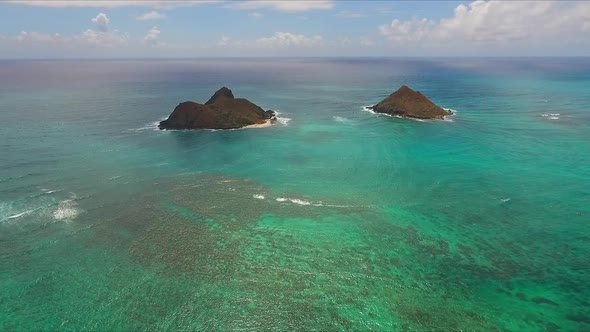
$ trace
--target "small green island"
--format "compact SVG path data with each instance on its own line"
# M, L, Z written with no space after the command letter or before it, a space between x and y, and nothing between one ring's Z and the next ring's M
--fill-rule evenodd
M395 116L419 119L444 119L445 116L452 115L452 112L444 109L431 101L425 96L418 91L412 89L406 85L405 84L386 98L377 104L367 108L375 112Z

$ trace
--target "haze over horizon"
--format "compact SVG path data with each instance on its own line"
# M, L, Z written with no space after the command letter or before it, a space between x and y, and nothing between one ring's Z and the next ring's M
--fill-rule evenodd
M430 2L391 1L336 1L328 0L306 1L128 1L95 0L91 1L63 0L59 1L11 0L0 3L0 58L158 58L296 56L579 56L590 56L590 2L560 1L452 1Z

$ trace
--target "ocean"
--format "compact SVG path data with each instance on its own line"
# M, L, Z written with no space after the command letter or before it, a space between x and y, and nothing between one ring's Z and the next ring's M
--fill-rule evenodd
M0 61L0 330L442 330L581 331L590 327L590 58L271 58L245 59ZM182 100L204 102L223 85L266 109L278 110L281 119L273 127L223 131L158 131L157 126ZM365 111L405 83L456 114L443 121L419 121L378 115Z

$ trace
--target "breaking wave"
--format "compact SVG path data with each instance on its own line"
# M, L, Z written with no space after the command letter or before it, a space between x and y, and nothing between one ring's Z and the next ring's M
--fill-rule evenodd
M344 117L337 116L333 116L333 119L338 122L344 123L348 123L353 122L349 119Z
M277 111L275 110L276 121L280 124L284 126L287 126L290 121L292 120L291 118L283 117L280 115L283 114L279 111Z
M23 216L25 216L35 211L35 209L31 209L33 210L28 210L20 213L8 216L2 220L8 220L17 219Z
M79 215L80 211L77 207L77 203L72 199L68 199L60 202L57 209L53 213L53 218L57 220L70 221L74 219Z
M559 120L560 118L561 113L548 113L546 114L542 114L541 116L550 120Z
M408 117L406 117L398 115L394 115L383 113L379 113L375 112L370 108L373 106L363 106L362 109L363 111L371 113L371 114L387 116L389 117L396 118L407 119L419 122L426 122L431 120L424 119L420 119ZM452 114L443 117L442 121L449 122L453 122L455 121L451 118L458 112L456 110L449 108L443 108L444 110L452 112L450 113Z
M317 202L312 202L304 199L298 198L282 197L278 197L275 201L282 203L290 203L303 206L325 207L336 208L371 208L375 206L369 205L357 205L335 204L326 204L321 201Z
M163 117L159 120L151 122L147 124L142 127L133 129L130 129L130 131L142 131L151 130L160 131L160 129L158 127L159 123L165 120L169 117L165 116L167 117Z
M301 199L293 198L289 198L280 197L276 198L276 201L281 202L290 202L294 204L301 205L305 205L322 206L321 202L319 203L314 204L308 201Z

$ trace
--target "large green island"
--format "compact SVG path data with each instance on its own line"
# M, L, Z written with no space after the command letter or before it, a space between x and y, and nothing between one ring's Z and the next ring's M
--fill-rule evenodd
M204 104L188 101L180 103L166 120L160 122L158 128L175 130L188 129L229 129L262 127L269 126L275 119L275 112L271 110L265 111L257 105L244 98L235 98L231 90L226 87L222 87Z

